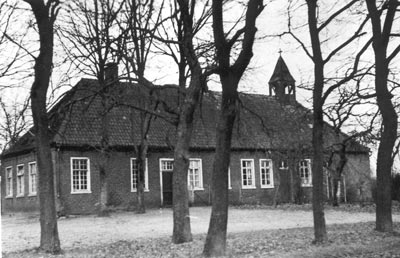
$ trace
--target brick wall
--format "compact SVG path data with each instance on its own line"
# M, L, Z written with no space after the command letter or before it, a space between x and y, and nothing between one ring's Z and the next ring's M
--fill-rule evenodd
M279 169L279 160L268 152L232 151L230 166L231 189L229 191L230 204L263 204L272 205L275 197L278 203L290 202L292 197L290 193L291 189L290 176L298 175L298 166L295 161L288 169ZM102 161L98 153L91 151L53 151L53 159L56 178L57 208L66 214L80 214L95 213L98 206L100 187L99 171ZM37 197L28 196L28 163L36 160L34 154L30 153L22 156L2 160L1 172L2 176L2 205L3 211L25 211L38 209L38 201ZM130 159L135 157L134 153L113 152L107 165L108 177L109 205L123 208L134 207L136 203L136 193L131 191ZM147 158L149 190L145 192L145 202L147 207L159 207L162 203L160 172L160 159L173 158L173 151L150 152ZM91 193L85 193L71 194L71 157L90 158L90 183ZM209 151L196 151L191 153L191 157L201 159L203 178L203 190L194 190L194 205L210 205L210 197L211 174L213 163L214 153ZM368 155L352 155L346 172L347 187L357 187L363 184L363 175L369 167ZM262 188L260 181L260 159L273 159L274 188ZM254 165L255 189L242 189L241 159L252 159ZM21 164L25 166L25 193L23 197L16 197L16 167ZM12 198L5 198L6 184L5 167L13 166L13 189L14 193ZM297 192L297 202L306 202L311 201L312 187L298 187ZM353 172L353 167L357 167L357 173Z
M38 209L39 204L37 196L33 196L29 194L29 181L28 164L36 160L34 153L29 153L27 154L2 160L1 165L1 175L2 177L1 184L2 212L27 211L32 211ZM24 194L17 197L17 166L22 165L24 166ZM6 186L7 180L5 171L7 167L12 167L13 177L13 185L12 187L13 193L11 197L6 196Z

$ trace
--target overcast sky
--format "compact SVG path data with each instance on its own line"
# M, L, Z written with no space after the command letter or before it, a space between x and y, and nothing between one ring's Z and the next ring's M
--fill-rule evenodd
M274 0L276 1L264 1L267 5L257 21L258 32L257 33L257 39L254 45L254 55L248 69L240 83L240 90L244 92L250 92L262 94L268 94L268 82L271 76L281 50L284 59L289 69L297 84L312 84L312 79L313 63L291 36L287 35L282 37L272 36L277 35L287 30L288 19L287 16L287 5L288 1ZM350 17L345 17L340 20L333 23L333 27L326 34L321 32L321 37L326 37L330 41L325 46L331 50L336 45L343 41L346 35L351 35L358 21ZM305 24L307 15L304 8L301 7L302 1L297 1L301 4L293 5L294 10L292 23L296 28L294 31L298 37L304 41L306 46L309 47L308 30ZM174 71L170 61L163 61L154 66L150 74L156 79L161 82L168 83L178 83L172 78L177 78L175 72L165 74L165 71ZM27 80L22 89L11 89L2 92L2 95L10 100L17 98L23 100L28 96L31 81ZM306 101L311 99L311 92L297 88L296 92L297 100L305 106L310 108L312 106ZM17 18L17 23L13 24L13 29L22 30L27 25L22 16ZM79 80L80 76L75 76L66 87L56 93L58 95L69 89ZM56 86L63 71L54 71L54 76L53 81ZM335 65L327 66L327 73L333 73L340 70ZM210 88L214 90L220 90L218 83L210 83ZM363 39L353 46L353 51L355 51L362 45ZM59 61L61 57L61 52L55 51L55 59ZM4 80L0 79L0 84L8 84ZM38 37L33 32L32 37ZM235 12L228 15L235 16ZM328 9L332 12L336 9Z

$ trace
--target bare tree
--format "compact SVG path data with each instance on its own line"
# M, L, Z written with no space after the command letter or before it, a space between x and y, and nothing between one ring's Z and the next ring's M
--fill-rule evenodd
M351 85L346 85L346 87L338 88L335 92L336 97L332 101L323 108L324 115L333 127L334 139L335 139L332 145L326 148L330 153L326 166L329 174L328 177L331 178L332 184L328 183L328 187L332 187L331 196L333 206L339 206L338 193L340 181L343 183L343 177L344 169L347 163L348 150L347 149L350 143L371 134L373 129L374 122L377 115L375 111L374 104L365 99L361 98L357 95L358 87L351 87ZM363 122L364 130L359 130L361 121L360 120L363 116L367 116L369 123ZM357 128L358 130L353 130L348 134L344 134L343 131L346 128L350 129L350 123L352 128ZM350 83L358 85L358 82L362 81L362 78L357 78L356 83L353 81ZM362 115L356 110L360 109L364 110ZM369 113L368 111L372 106L372 109Z
M179 119L177 129L177 141L174 151L173 197L173 220L174 224L173 233L173 243L179 243L187 242L192 240L190 225L189 209L188 190L189 148L192 135L194 115L195 110L200 100L202 92L206 89L206 77L204 74L199 61L199 54L196 50L193 42L199 27L207 20L209 16L206 12L195 22L195 17L196 1L179 0L179 19L176 19L178 29L177 36L180 41L179 49L181 53L180 59L176 58L180 75L179 84L179 88L184 94L182 99L179 103ZM189 66L190 76L189 86L186 89L185 68L187 64ZM208 8L206 3L203 8Z
M7 41L9 41L8 36L12 15L15 9L15 6L9 7L7 6L7 2L5 1L0 4L0 34L1 32L0 39L0 52L4 54L4 56L7 50L5 47L6 47ZM16 58L12 58L14 59L10 62L1 63L0 66L0 78L7 76L12 68L12 67L16 60Z
M78 0L69 1L69 15L65 21L66 25L60 31L62 37L61 42L65 42L64 47L69 57L70 61L76 65L83 73L95 76L99 84L99 89L92 97L94 98L99 96L101 100L101 137L99 146L93 146L98 149L102 157L98 164L100 180L100 189L98 213L99 216L108 216L108 187L109 161L111 153L109 141L109 113L112 109L114 105L110 96L110 89L112 85L118 82L118 74L112 74L118 72L118 65L112 62L114 57L113 53L116 46L120 39L122 33L118 29L118 21L120 13L124 5L124 1L96 0L90 2Z
M27 118L27 110L29 106L29 100L25 101L21 106L16 101L10 106L6 104L0 96L0 119L3 121L0 125L0 149L2 151L6 150L9 147L16 143L20 136L27 131L30 126L29 120ZM1 142L5 142L3 146Z
M145 213L144 188L145 190L145 163L148 151L148 136L152 120L154 119L154 114L147 111L155 111L158 106L158 101L155 92L161 89L148 80L145 75L148 65L148 60L155 41L155 34L158 27L162 24L161 15L163 10L164 2L163 0L160 6L156 6L154 0L148 1L126 1L124 9L126 11L123 19L120 23L121 31L124 31L124 36L121 40L117 50L122 62L124 63L128 81L134 81L146 89L147 95L135 105L140 106L142 111L139 112L140 122L140 143L135 147L136 157L136 163L138 171L137 180L137 189L136 193L137 201L137 213ZM138 132L131 132L134 134Z
M53 171L50 146L49 131L49 124L46 107L46 96L52 69L53 59L54 37L54 24L58 15L60 2L57 0L48 0L47 2L36 0L24 0L30 5L36 20L40 42L40 46L39 55L35 58L34 77L34 81L31 90L31 106L34 124L35 143L39 176L40 223L41 228L40 249L47 252L55 253L59 253L61 249L59 240L56 214Z
M355 28L354 33L334 46L325 47L324 43L330 42L324 38L326 34L321 34L327 31L335 20L342 16L354 6L358 1L352 0L340 6L335 3L333 8L323 5L328 3L316 0L306 0L307 14L307 25L309 32L311 46L311 50L308 49L306 44L292 31L291 15L289 10L289 29L288 33L298 42L306 54L313 63L314 80L312 89L313 95L313 133L312 138L313 156L312 171L313 193L312 203L313 205L314 230L314 242L323 242L327 240L326 226L324 213L323 176L324 157L323 136L324 129L323 110L324 104L331 93L351 80L359 75L359 65L360 59L370 44L368 40L355 57L349 68L345 69L338 69L337 73L334 78L327 80L325 68L328 64L334 63L336 58L349 49L350 45L366 33L363 30L368 18L361 19L359 26ZM330 10L327 16L323 15L325 9Z
M371 21L372 31L372 47L374 52L375 62L375 84L376 98L379 109L382 116L382 122L383 128L378 150L377 167L376 229L379 231L388 232L393 231L391 195L391 170L393 163L393 158L392 154L397 135L398 118L392 100L393 96L389 90L388 83L389 64L398 54L400 50L400 45L395 46L391 53L387 51L392 37L397 36L392 34L392 27L396 17L400 3L396 0L379 1L371 0L365 0ZM385 18L382 17L386 14Z
M230 30L228 34L224 28L223 9L223 2L215 0L212 3L212 10L214 42L216 50L217 71L222 85L222 93L221 108L217 124L216 141L216 150L213 169L211 177L212 205L212 210L209 227L203 253L204 255L209 256L224 255L226 248L226 241L228 210L228 171L230 159L230 154L232 131L237 111L238 101L238 84L250 61L253 55L252 49L256 32L256 19L264 8L262 0L249 0L245 16L245 23L243 27L235 32ZM232 64L232 48L238 41L240 37L241 49L236 59ZM231 36L230 40L227 36Z

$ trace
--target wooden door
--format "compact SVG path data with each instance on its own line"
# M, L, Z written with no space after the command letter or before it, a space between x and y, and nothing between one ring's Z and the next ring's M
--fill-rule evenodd
M171 172L162 172L162 178L163 196L163 203L164 207L166 204L167 206L172 205L172 177L173 173Z

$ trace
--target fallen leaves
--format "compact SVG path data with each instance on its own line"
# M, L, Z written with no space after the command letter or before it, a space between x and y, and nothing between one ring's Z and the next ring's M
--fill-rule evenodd
M329 242L319 245L312 245L313 235L313 228L302 228L278 230L267 230L242 233L229 234L227 244L227 257L361 257L400 257L400 233L383 233L374 231L374 223L357 223L328 226ZM130 241L119 241L105 245L100 245L85 247L76 246L70 249L63 250L63 254L56 256L41 253L36 250L27 250L22 252L3 254L3 257L31 257L36 258L41 257L46 258L55 257L59 258L64 257L135 257L172 257L176 258L201 257L205 235L195 235L193 242L176 245L172 244L170 238L149 238ZM395 231L400 231L400 223L394 223Z

